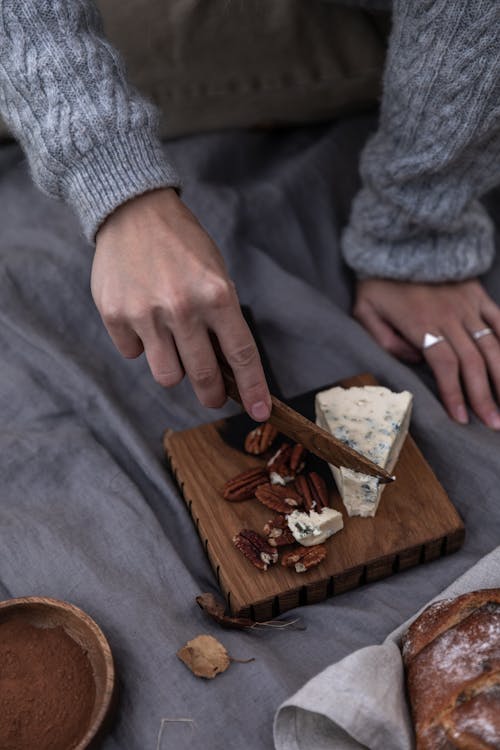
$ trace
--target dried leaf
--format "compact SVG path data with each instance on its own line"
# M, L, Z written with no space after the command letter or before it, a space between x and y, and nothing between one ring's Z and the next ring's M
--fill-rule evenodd
M195 638L187 642L176 654L192 672L197 676L208 679L212 679L218 674L225 671L230 665L230 659L228 653L223 645L211 635L200 635Z
M268 621L256 621L246 617L233 617L225 614L225 604L219 600L211 593L205 593L196 597L196 601L203 611L219 624L224 627L238 629L263 629L267 628L282 629L305 630L306 626L296 625L300 622L300 618L288 619L275 619Z
M224 627L238 629L253 627L255 623L252 619L243 617L233 617L225 614L225 607L224 603L219 601L212 593L205 593L196 597L197 603L207 614L219 624Z

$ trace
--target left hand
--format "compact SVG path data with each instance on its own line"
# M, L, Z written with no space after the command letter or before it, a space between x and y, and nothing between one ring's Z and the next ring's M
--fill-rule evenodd
M463 425L468 421L466 398L478 417L491 428L500 430L500 416L497 403L500 393L500 308L487 294L478 280L433 285L377 279L358 281L353 315L373 336L384 349L400 359L411 362L420 361L422 354L434 373L442 400L450 416ZM421 347L425 332L443 336L446 340L423 351ZM472 333L491 327L493 333L474 340Z

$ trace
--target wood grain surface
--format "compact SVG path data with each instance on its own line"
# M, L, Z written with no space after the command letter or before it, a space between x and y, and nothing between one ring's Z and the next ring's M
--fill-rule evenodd
M396 481L386 487L375 518L348 517L327 465L312 455L308 460L308 469L320 472L328 483L331 506L343 513L344 529L327 540L328 556L320 566L302 574L276 564L263 573L252 566L232 544L232 536L245 527L262 533L263 526L274 514L255 500L231 503L222 499L222 487L227 480L248 468L264 465L265 459L245 454L243 450L244 437L255 424L244 414L180 432L166 431L164 438L165 452L232 614L252 617L257 620L267 620L297 606L314 603L356 587L456 551L463 543L465 527L445 491L410 435L406 439L395 471ZM310 419L314 417L314 391L291 400L290 405ZM371 375L361 375L342 382L343 386L376 384Z

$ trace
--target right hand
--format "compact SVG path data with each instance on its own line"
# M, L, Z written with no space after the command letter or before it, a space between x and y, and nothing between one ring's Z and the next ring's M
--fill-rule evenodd
M223 259L217 247L172 188L153 190L118 207L100 227L96 239L96 250L92 268L91 285L93 298L113 342L124 357L136 358L144 351L154 379L164 387L175 386L187 374L201 403L208 407L220 407L225 403L226 393L210 337L213 332L234 374L245 409L255 421L265 421L270 415L271 401L256 345L241 312L235 288L227 273Z

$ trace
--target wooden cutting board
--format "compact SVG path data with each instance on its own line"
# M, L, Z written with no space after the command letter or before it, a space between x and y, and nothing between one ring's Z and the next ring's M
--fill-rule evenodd
M277 564L264 572L255 568L232 544L232 537L243 528L251 528L261 533L264 525L274 514L255 500L233 503L223 500L221 490L225 482L246 469L264 464L266 460L243 453L244 436L255 426L246 413L180 432L167 431L164 437L164 446L170 465L231 611L235 615L248 616L260 621L268 620L296 606L314 603L356 587L456 551L464 541L464 525L446 493L410 435L406 439L395 472L397 480L384 490L376 516L372 518L348 517L327 464L310 455L307 468L321 474L327 482L330 494L330 505L343 513L344 529L327 540L328 556L321 565L301 574ZM314 391L291 400L290 405L314 421ZM361 375L342 382L344 386L377 384L371 375Z

